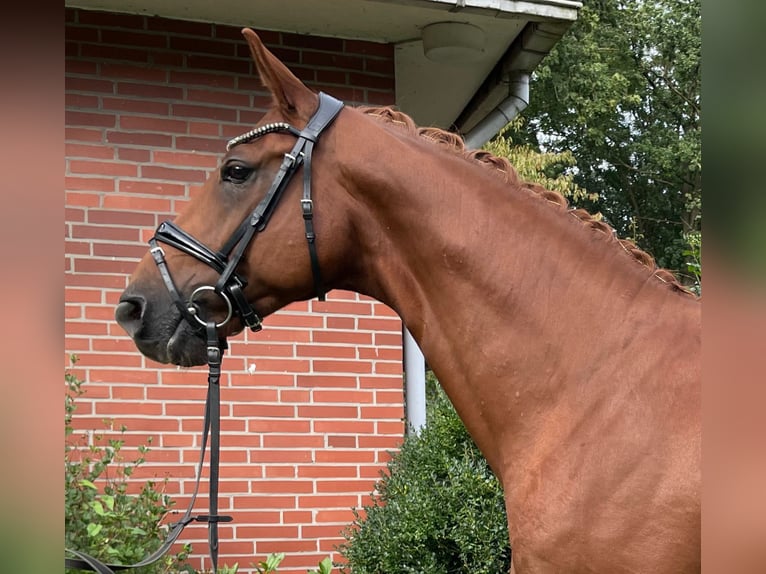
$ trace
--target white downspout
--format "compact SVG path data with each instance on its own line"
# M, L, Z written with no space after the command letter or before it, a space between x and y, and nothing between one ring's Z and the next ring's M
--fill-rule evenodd
M403 354L405 377L405 395L407 432L419 433L426 423L425 362L424 356L406 326L403 330ZM509 87L509 96L464 136L467 149L477 149L486 143L511 121L529 104L529 74L525 72L514 72L510 78Z
M478 149L493 137L527 107L529 100L529 87L530 75L526 72L516 71L509 77L509 96L504 100L491 112L467 133L465 137L465 141L467 149Z
M403 332L403 341L405 384L406 426L406 433L413 432L417 435L426 423L425 362L423 354L409 331L404 327Z

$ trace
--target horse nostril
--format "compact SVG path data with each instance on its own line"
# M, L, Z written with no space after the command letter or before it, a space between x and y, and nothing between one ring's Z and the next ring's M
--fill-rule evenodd
M145 307L145 298L138 296L131 296L120 301L115 310L115 319L132 338L141 329Z

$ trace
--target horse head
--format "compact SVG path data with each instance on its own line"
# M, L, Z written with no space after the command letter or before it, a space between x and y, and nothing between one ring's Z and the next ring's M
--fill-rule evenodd
M347 260L339 255L351 239L340 196L327 191L342 184L339 173L320 159L334 153L333 125L343 105L329 96L312 92L266 49L252 30L243 30L260 77L273 99L270 107L256 128L230 141L218 168L174 221L161 223L150 243L151 248L138 265L115 311L116 321L128 332L141 352L159 362L190 366L206 363L205 330L209 341L211 328L221 340L248 327L258 331L261 318L294 301L322 295Z

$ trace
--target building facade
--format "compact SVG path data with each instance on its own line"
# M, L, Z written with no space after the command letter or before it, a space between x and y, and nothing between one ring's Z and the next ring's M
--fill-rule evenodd
M126 425L124 454L128 457L151 438L151 449L136 479L168 479L167 490L182 512L192 492L202 424L207 371L160 365L142 356L113 319L115 305L157 224L180 211L217 165L228 139L249 129L259 120L269 100L254 72L249 52L238 27L146 16L66 8L66 207L65 240L66 353L79 356L71 370L86 382L73 422L86 441L104 428L104 419L111 419L114 429ZM332 291L326 300L297 303L265 320L262 333L245 333L232 339L223 364L220 508L235 521L221 525L220 565L239 563L241 573L273 551L287 553L281 572L305 572L342 542L341 531L353 520L352 508L364 505L391 452L400 445L404 435L401 322L391 310L379 302L348 292ZM351 104L391 105L395 100L394 47L388 44L267 31L259 31L267 46L311 88L325 91ZM208 568L206 526L191 524L181 537L194 545L193 565ZM196 504L202 513L208 504L203 494Z

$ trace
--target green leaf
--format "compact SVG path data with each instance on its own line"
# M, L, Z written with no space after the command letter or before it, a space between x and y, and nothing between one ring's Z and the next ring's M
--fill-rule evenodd
M105 514L104 508L101 502L97 500L90 503L91 507L95 512L98 516L102 516L102 518Z
M90 537L94 537L96 536L102 531L103 527L104 526L100 524L90 523L87 526L87 532Z
M84 479L79 480L79 485L95 490L98 490L97 486L92 482L90 480Z

